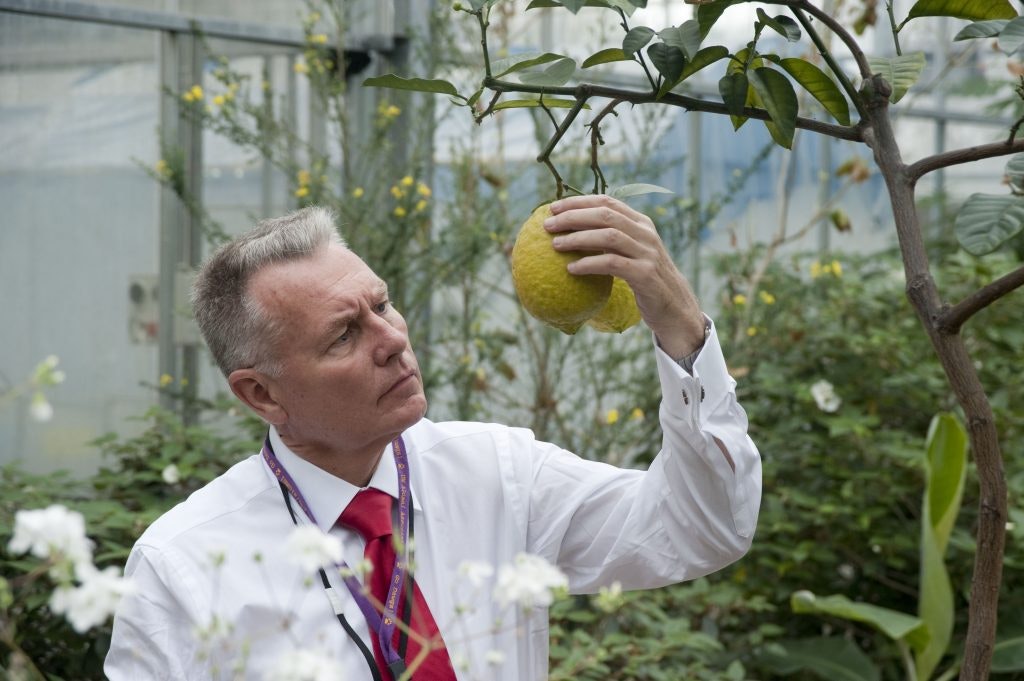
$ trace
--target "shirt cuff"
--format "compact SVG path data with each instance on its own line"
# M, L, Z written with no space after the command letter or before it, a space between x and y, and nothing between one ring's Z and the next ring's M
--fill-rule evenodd
M712 323L710 319L705 315L704 337L699 347L692 353L676 361L683 370L692 375L693 373L694 364L711 333Z

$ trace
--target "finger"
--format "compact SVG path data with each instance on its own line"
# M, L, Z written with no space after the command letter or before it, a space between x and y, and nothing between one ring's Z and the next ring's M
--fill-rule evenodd
M649 248L622 230L611 228L602 228L561 233L553 239L552 244L555 250L562 252L580 251L587 252L610 252L629 258L639 258L651 255Z
M649 221L646 215L635 210L623 202L604 194L592 194L564 198L552 203L551 208L552 213L557 215L565 211L579 208L606 207L621 213L634 220L641 222Z
M642 220L635 219L624 213L607 206L594 206L577 208L546 218L544 222L545 229L552 233L611 228L619 230L636 237L640 237L645 233L649 235L654 233L653 223L641 215Z

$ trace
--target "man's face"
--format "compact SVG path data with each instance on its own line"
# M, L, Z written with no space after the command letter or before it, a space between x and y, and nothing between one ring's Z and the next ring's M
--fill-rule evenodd
M301 445L315 451L357 450L381 447L424 416L427 406L417 362L410 345L404 319L390 304L386 284L353 252L334 244L317 251L312 257L273 265L258 272L249 283L249 292L281 326L282 332L272 349L282 373L268 380L268 392L283 410L283 423L275 423L288 445Z

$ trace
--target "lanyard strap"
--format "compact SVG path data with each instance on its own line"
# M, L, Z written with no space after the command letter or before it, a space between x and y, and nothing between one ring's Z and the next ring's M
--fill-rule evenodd
M399 497L398 513L401 542L398 546L402 552L397 552L382 613L378 612L374 605L364 593L362 586L344 561L337 565L341 570L342 579L365 617L370 628L377 633L380 646L389 667L393 670L404 669L404 661L392 644L397 619L396 610L400 593L406 578L408 562L409 514L410 493L408 457L403 440L400 436L391 443L398 475ZM317 524L315 516L295 482L274 453L268 435L261 452L265 462L278 481L295 500L311 522Z

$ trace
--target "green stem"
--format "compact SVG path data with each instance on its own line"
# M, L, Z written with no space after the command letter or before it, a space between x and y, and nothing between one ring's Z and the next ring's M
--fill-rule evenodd
M903 641L901 640L896 642L898 643L901 655L906 671L906 675L907 681L917 681L917 673L913 658L909 646Z
M902 24L897 26L894 13L893 0L887 0L886 5L887 12L889 19L893 37L897 57L902 55L901 47L898 36L902 28Z
M484 15L488 9L484 8L475 13L477 16L481 34L481 43L483 55L485 71L485 78L490 79L492 75L487 40L487 29L489 25L489 21Z
M795 6L792 11L818 50L820 54L838 80L857 110L861 119L866 118L866 112L858 92L843 70L841 69L822 39L804 13Z

